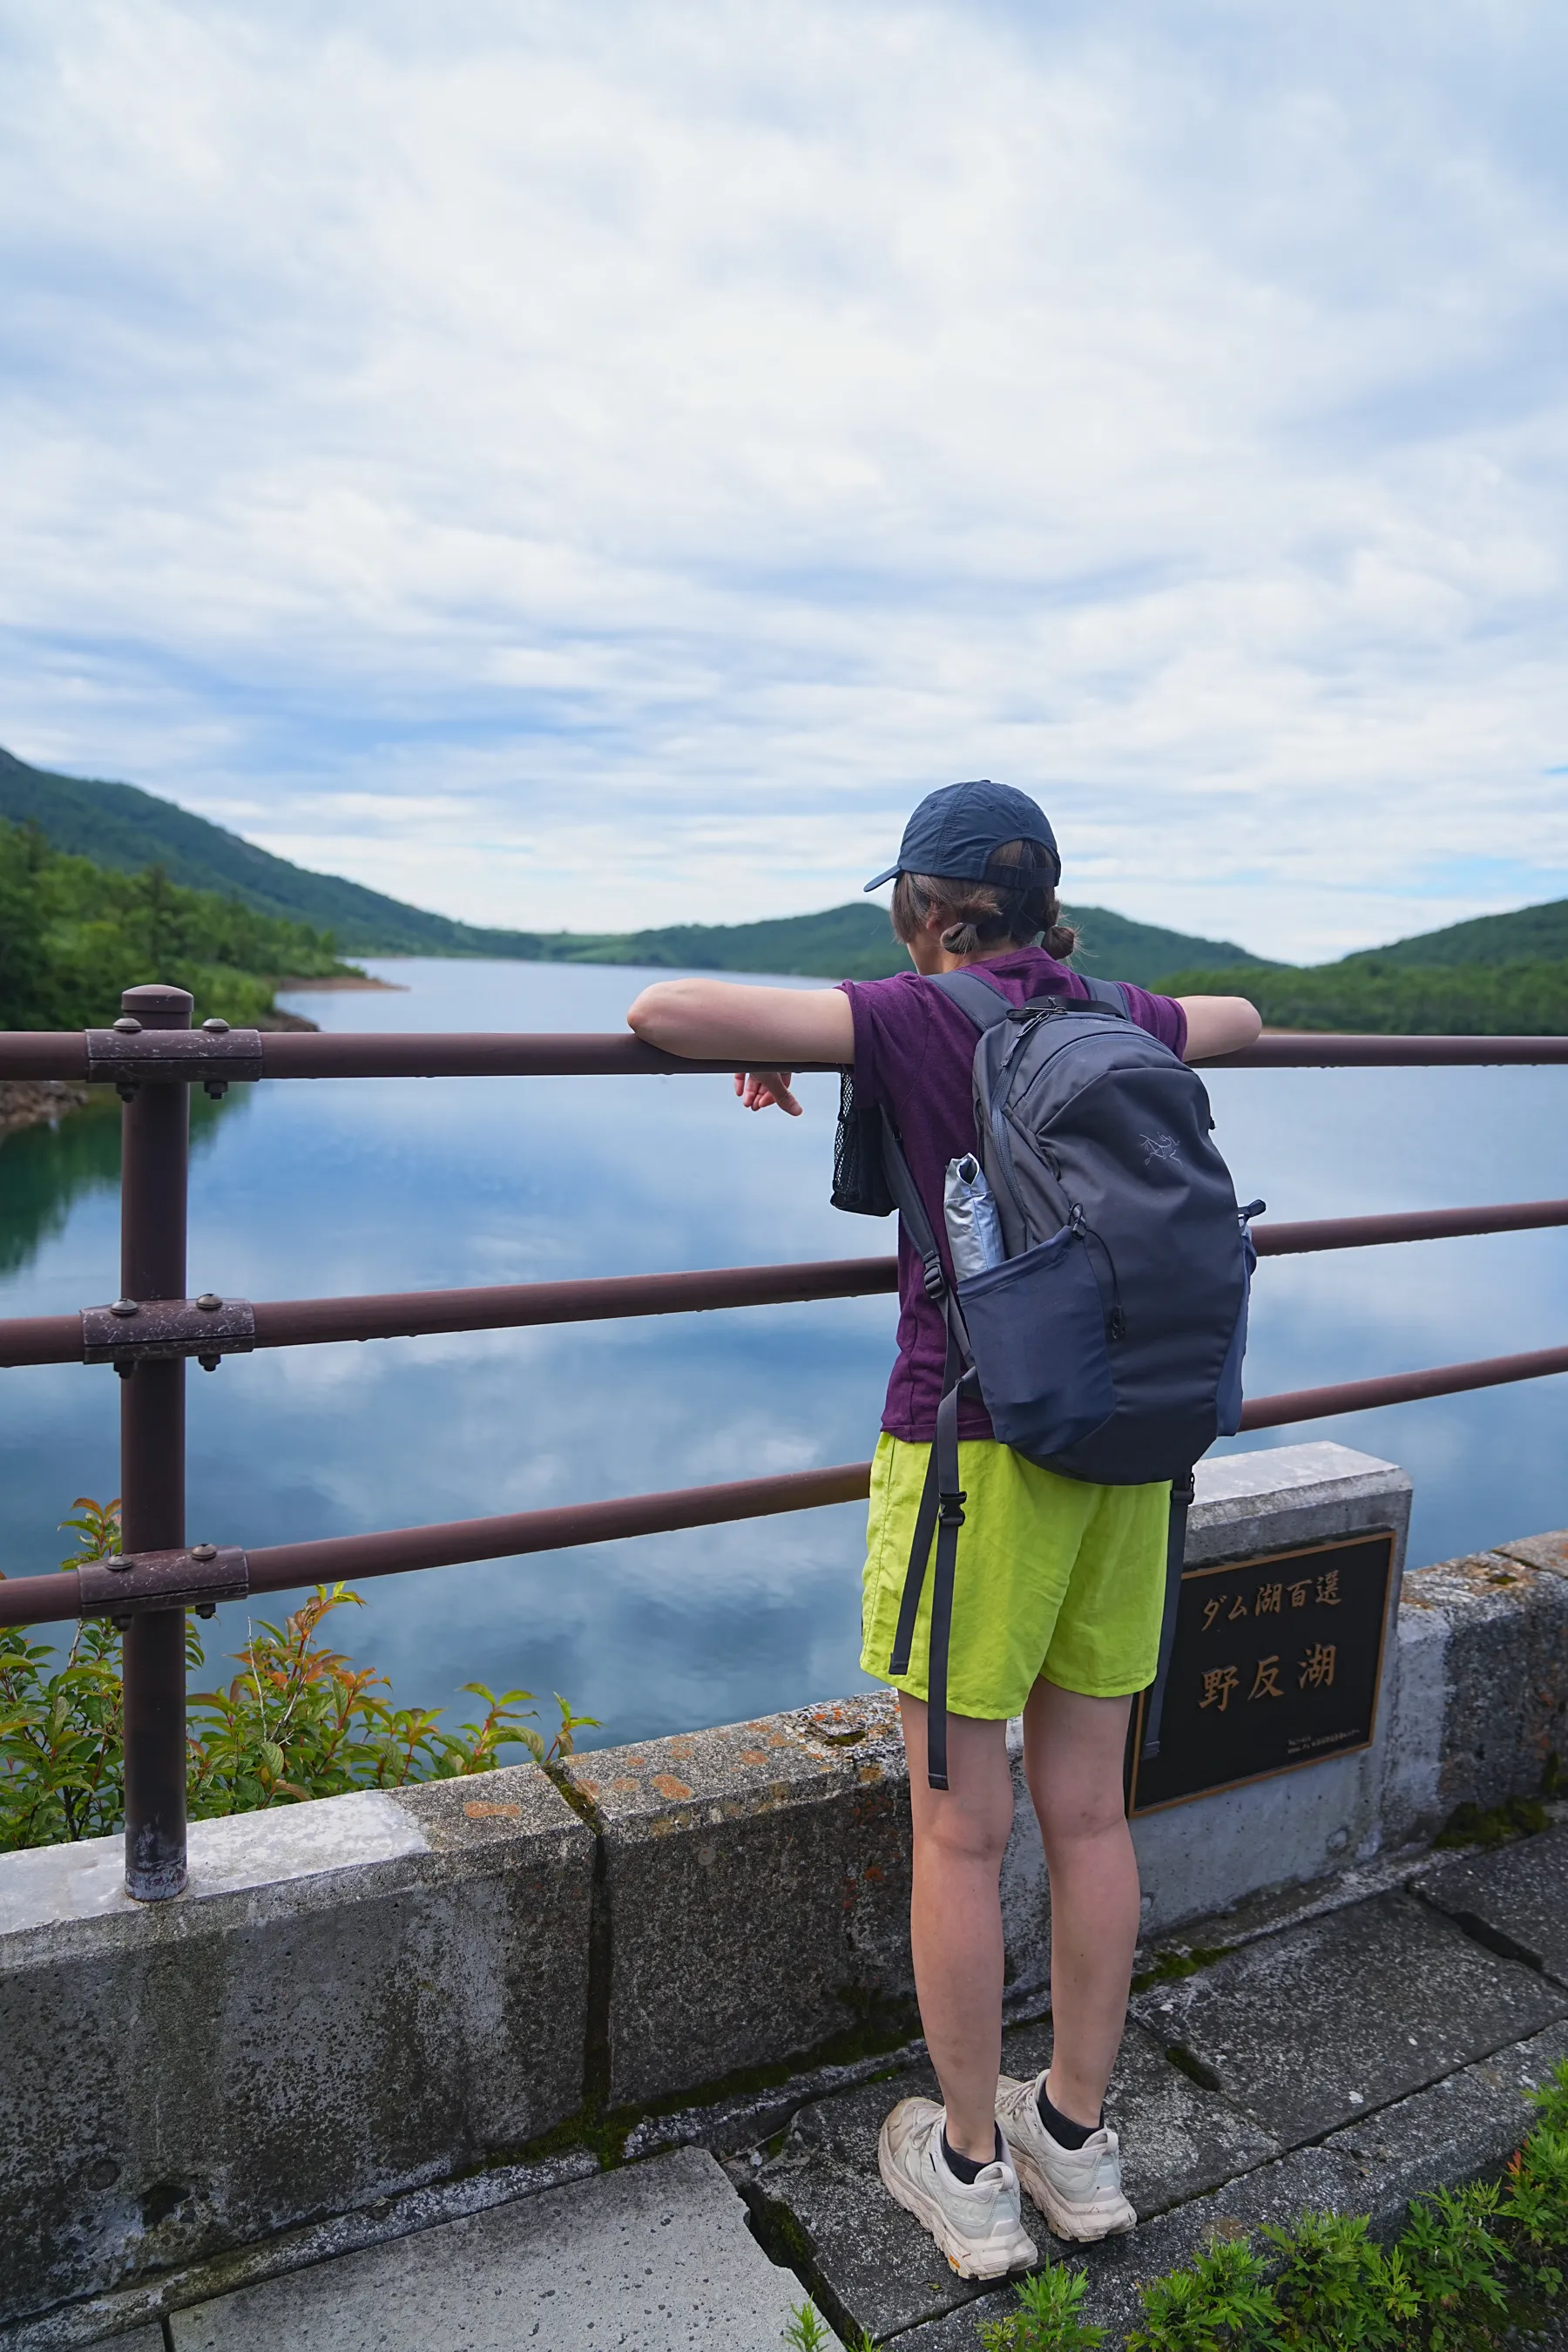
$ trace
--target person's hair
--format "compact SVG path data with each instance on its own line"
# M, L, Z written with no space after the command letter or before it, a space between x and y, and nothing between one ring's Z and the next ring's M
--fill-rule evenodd
M1037 844L1020 839L1000 846L990 858L991 878L982 881L900 872L895 883L890 910L893 930L907 946L937 909L944 919L940 940L950 954L969 957L1011 945L1028 945L1039 940L1048 955L1064 961L1077 947L1077 930L1059 919L1059 906L1046 852ZM1019 878L1016 885L1001 880L997 868L1016 869Z

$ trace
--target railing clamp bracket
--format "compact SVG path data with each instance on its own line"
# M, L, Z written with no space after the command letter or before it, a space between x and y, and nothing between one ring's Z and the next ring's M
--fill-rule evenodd
M224 1354L252 1352L255 1343L255 1313L249 1302L207 1292L192 1300L136 1301L123 1297L108 1306L81 1309L82 1360L89 1364L112 1363L122 1377L129 1377L138 1362L195 1357L205 1370L215 1370Z
M80 1587L80 1613L83 1618L104 1616L121 1627L138 1614L188 1608L207 1618L220 1602L245 1597L248 1592L248 1564L245 1549L203 1543L185 1549L114 1556L100 1561L84 1563L76 1570Z
M132 1098L141 1083L199 1083L214 1097L221 1096L231 1082L258 1082L263 1076L261 1033L254 1029L236 1029L216 1017L195 1030L144 1028L132 1015L124 1015L110 1028L86 1031L88 1082L114 1084L124 1100Z

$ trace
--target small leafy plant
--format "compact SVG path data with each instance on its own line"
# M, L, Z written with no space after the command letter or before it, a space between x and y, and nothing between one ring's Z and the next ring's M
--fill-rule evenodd
M1054 2264L1018 2282L1015 2290L1019 2308L998 2320L982 2322L978 2335L984 2352L1092 2352L1103 2342L1104 2329L1082 2321L1079 2311L1089 2284L1087 2272L1062 2264Z
M1500 2201L1495 2185L1480 2182L1457 2193L1443 2189L1416 2202L1399 2244L1417 2326L1416 2340L1429 2352L1456 2352L1488 2338L1490 2322L1505 2318L1509 2301L1500 2277L1507 2250L1489 2224Z
M494 1769L503 1746L522 1746L541 1762L571 1753L574 1731L594 1719L576 1716L560 1699L561 1728L548 1748L531 1720L533 1694L521 1688L497 1695L480 1683L462 1686L486 1703L483 1719L451 1732L439 1727L440 1709L394 1707L385 1678L319 1643L319 1630L332 1611L346 1605L363 1606L361 1597L340 1583L317 1591L279 1626L264 1622L237 1656L240 1671L225 1689L193 1693L189 1802L192 1817L233 1813L357 1790L466 1776Z
M549 1743L537 1727L531 1691L495 1693L478 1682L463 1687L485 1703L481 1719L450 1731L440 1727L440 1709L395 1707L386 1679L324 1644L320 1631L333 1610L363 1605L359 1595L339 1584L320 1588L279 1625L261 1622L235 1660L240 1670L226 1687L190 1694L187 1801L193 1819L230 1814L348 1791L471 1775L494 1769L505 1747L521 1747L543 1764L573 1753L576 1730L598 1725L556 1696L561 1722ZM79 1625L63 1664L47 1646L0 1630L0 1851L109 1834L122 1818L123 1732L118 1634L101 1620ZM66 1523L78 1540L67 1568L114 1554L120 1544L119 1506L79 1497ZM187 1633L187 1667L199 1671L205 1656L194 1623Z
M810 2300L792 2307L791 2315L784 2330L784 2343L794 2352L828 2352L837 2340Z
M0 1629L0 1851L106 1835L121 1820L123 1769L122 1718L117 1633L103 1621L80 1622L62 1665L47 1644L28 1641L19 1629ZM110 1556L119 1547L119 1504L78 1497L61 1528L74 1531L78 1549L59 1564L66 1570Z
M1269 2284L1269 2264L1243 2234L1213 2240L1190 2264L1142 2288L1144 2323L1128 2337L1128 2352L1229 2352L1232 2347L1271 2352L1280 2340L1277 2326L1278 2313Z

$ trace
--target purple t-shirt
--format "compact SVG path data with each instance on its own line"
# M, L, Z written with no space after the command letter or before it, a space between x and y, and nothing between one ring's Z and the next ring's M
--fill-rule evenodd
M977 1032L959 1007L914 971L879 981L840 983L851 1002L855 1042L854 1081L858 1104L887 1106L898 1124L913 1178L932 1220L950 1282L953 1277L942 1211L946 1164L953 1158L976 1150L971 1082ZM925 1297L921 1263L900 1222L898 1356L888 1389L881 1427L900 1440L930 1442L933 1437L945 1360L945 1330L940 1310ZM984 959L984 973L1017 1005L1047 992L1081 1000L1089 994L1080 977L1036 947ZM1184 1050L1187 1021L1178 1003L1128 984L1133 1020L1179 1055ZM990 1438L993 1430L982 1402L965 1398L959 1402L959 1432L965 1438Z

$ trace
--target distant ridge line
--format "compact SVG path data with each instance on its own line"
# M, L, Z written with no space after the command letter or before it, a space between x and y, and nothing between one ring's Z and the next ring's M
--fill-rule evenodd
M157 864L183 886L233 896L263 914L292 918L332 932L340 954L409 954L756 971L827 979L879 977L908 967L882 908L864 899L814 914L725 926L672 926L621 934L543 933L470 925L411 906L353 882L300 866L173 803L132 785L42 770L0 748L0 820L35 823L55 847L132 872ZM1145 984L1177 964L1259 964L1243 948L1134 921L1106 909L1083 908L1073 917L1085 929L1083 961L1106 973Z
M342 955L405 954L758 971L828 979L876 977L908 968L881 907L862 899L818 913L733 925L677 925L617 934L546 933L470 925L408 904L344 878L303 868L185 809L132 785L44 771L0 749L0 820L35 823L55 847L128 872L160 864L176 883L236 898L261 914L289 918L331 932ZM1371 987L1381 966L1391 986L1396 971L1568 961L1568 898L1462 922L1305 971ZM1237 969L1282 975L1295 969L1253 955L1241 946L1131 920L1107 908L1066 909L1084 935L1077 961L1102 974L1146 985L1189 973L1195 982Z

